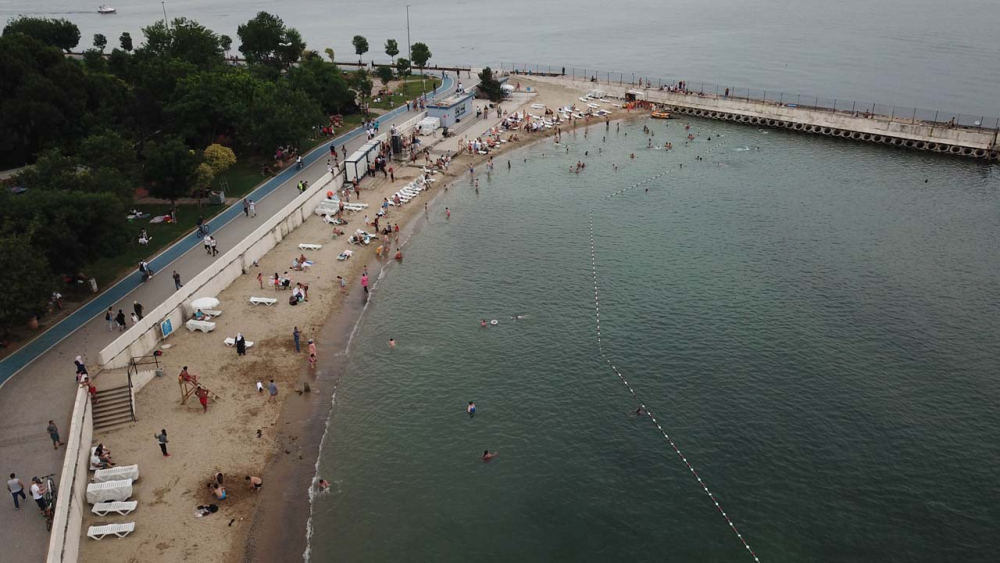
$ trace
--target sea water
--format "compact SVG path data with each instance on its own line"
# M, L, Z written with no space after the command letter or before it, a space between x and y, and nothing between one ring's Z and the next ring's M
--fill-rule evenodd
M736 561L752 559L687 467L647 417L634 415L640 401L654 414L762 561L993 561L997 465L995 398L1000 391L998 214L1000 179L992 167L965 160L710 121L690 120L696 141L685 143L684 121L643 121L590 128L498 157L491 176L478 165L479 194L466 179L455 182L417 219L419 231L379 283L352 345L318 468L333 490L314 499L312 561ZM589 219L593 211L603 347L640 398L637 402L598 354ZM644 124L653 130L653 145L673 142L673 151L649 149ZM606 200L607 195L662 173L657 179ZM500 453L490 464L480 459L486 449ZM479 407L474 419L465 414L469 400Z
M946 112L994 116L988 126L1000 115L1000 99L994 93L1000 70L1000 42L993 23L1000 19L1000 3L990 0L882 0L845 0L835 3L797 0L685 2L638 0L619 5L600 0L549 1L511 0L501 3L436 0L406 3L362 4L351 0L276 2L260 0L169 0L164 3L141 0L108 0L118 11L113 15L97 14L99 2L0 0L0 18L4 21L19 14L69 18L81 27L81 49L91 46L94 33L105 34L112 49L123 31L128 31L138 46L143 28L166 17L192 19L234 39L231 54L239 55L237 28L263 10L274 14L300 31L310 50L333 49L339 61L358 60L351 40L356 34L366 37L370 47L363 60L390 61L384 50L385 39L396 38L402 58L407 51L407 40L427 43L433 55L429 64L509 67L512 63L538 70L590 76L596 71L625 72L624 81L648 75L651 79L684 80L697 90L702 82L763 91L818 96L841 100L857 100L859 109L865 104L913 106Z

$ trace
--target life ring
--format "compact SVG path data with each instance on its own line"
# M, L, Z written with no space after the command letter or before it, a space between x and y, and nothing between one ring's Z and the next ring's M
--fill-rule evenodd
M498 320L494 319L490 321L490 324L495 326L498 325Z

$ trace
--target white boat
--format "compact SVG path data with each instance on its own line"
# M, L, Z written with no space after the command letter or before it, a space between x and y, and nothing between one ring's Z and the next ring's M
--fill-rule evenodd
M106 5L100 5L97 11L101 14L112 14L116 13L116 9L113 7Z

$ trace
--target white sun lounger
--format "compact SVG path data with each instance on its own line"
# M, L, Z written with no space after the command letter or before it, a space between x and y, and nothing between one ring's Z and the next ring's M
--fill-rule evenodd
M96 470L93 479L94 483L100 483L119 480L129 480L136 481L139 477L139 465L131 465L129 466L119 466L107 469Z
M235 338L230 337L225 339L224 338L224 342L227 346L231 347L235 346L236 342ZM248 348L252 347L255 343L252 341L245 340L245 346Z
M325 223L329 224L333 224L338 221L337 220L336 218L332 216L334 214L330 213L324 213L326 214L322 214L322 219Z
M221 316L223 312L220 310L204 310L203 308L202 313L203 313L210 318L213 318Z
M94 483L88 484L86 492L87 503L94 504L101 502L122 501L127 500L132 494L132 479L122 480L108 481L101 483Z
M349 250L345 250L338 256L338 260L342 260L341 261L349 259L352 255L353 251Z
M92 513L102 517L112 512L122 516L129 514L137 508L138 501L125 501L123 502L104 502L95 504L92 509Z
M277 299L273 298L261 297L250 297L250 303L254 305L261 305L261 304L269 306L277 303Z
M346 203L345 201L345 208L349 206L355 207L363 209L369 207L369 205L370 204L357 202L353 203Z
M318 250L322 248L322 245L318 244L301 243L300 245L299 243L299 248L305 250Z
M212 331L216 328L216 324L212 322L206 321L200 321L192 319L186 322L186 326L189 331L199 330L206 333Z
M402 202L406 203L410 201L415 198L415 194L411 193L400 191L393 195L400 198Z
M114 535L119 538L123 538L133 531L135 527L135 522L121 524L112 524L100 526L93 526L89 527L87 535L92 539L96 540L100 540L109 535Z

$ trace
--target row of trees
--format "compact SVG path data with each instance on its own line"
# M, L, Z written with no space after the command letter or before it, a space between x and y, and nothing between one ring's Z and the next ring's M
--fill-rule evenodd
M65 20L20 17L7 23L0 40L0 167L30 165L12 181L18 192L0 189L0 268L27 283L0 298L0 326L8 327L44 305L61 274L76 275L86 263L122 252L135 236L124 219L138 185L145 185L154 196L174 200L207 188L216 174L235 163L237 155L270 154L277 146L300 145L329 114L357 112L359 100L371 95L371 77L363 71L347 77L333 62L333 51L327 50L328 60L307 48L300 34L276 16L263 11L238 28L239 50L247 64L235 65L226 57L234 41L184 17L144 27L140 46L125 32L110 50L107 38L99 33L82 57L66 56L81 41L78 27ZM410 65L399 58L395 66L405 74Z

